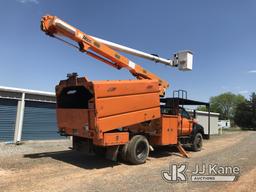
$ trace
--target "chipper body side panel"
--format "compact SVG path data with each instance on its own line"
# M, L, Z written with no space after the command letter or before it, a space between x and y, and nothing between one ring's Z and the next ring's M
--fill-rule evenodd
M155 119L160 118L160 104L158 82L154 80L133 80L111 81L94 81L90 82L83 78L77 78L77 80L70 79L63 81L56 87L57 93L57 119L59 130L63 134L76 136L93 139L93 143L100 145L108 145L113 142L113 135L106 135L104 138L104 133L128 126ZM114 137L119 137L118 144L122 144L128 141L128 132L118 135L118 131ZM104 141L104 139L108 140L110 141Z

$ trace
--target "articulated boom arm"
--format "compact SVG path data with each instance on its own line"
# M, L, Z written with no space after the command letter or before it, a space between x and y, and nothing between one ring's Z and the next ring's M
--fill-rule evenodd
M72 40L78 43L81 51L86 53L91 56L117 69L125 68L130 71L130 73L138 79L147 79L156 80L159 82L160 92L160 96L164 96L166 90L169 86L168 82L160 78L154 74L149 72L140 66L136 64L127 58L123 56L105 44L100 42L93 37L88 35L63 21L55 16L51 16L47 15L47 16L42 17L41 24L41 29L47 34L51 36L62 36L67 37Z

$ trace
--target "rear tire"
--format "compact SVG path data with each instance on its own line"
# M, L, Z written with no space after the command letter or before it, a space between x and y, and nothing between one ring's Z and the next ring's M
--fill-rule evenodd
M203 143L203 138L202 134L198 132L194 137L192 141L191 149L196 152L199 151L201 151Z
M146 137L141 135L135 135L130 141L127 147L127 155L126 157L128 161L132 164L136 165L145 163L147 158L149 154L149 145L148 141Z

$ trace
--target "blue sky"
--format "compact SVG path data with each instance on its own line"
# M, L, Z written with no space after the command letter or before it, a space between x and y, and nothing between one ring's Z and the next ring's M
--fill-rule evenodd
M103 64L60 42L45 35L40 29L40 17L47 14L55 15L86 33L150 53L154 53L169 59L176 51L190 49L194 54L194 67L192 72L184 72L139 58L127 56L132 60L154 73L169 81L171 86L166 94L171 95L174 89L186 89L190 98L206 101L212 96L228 91L242 94L246 96L251 92L256 90L256 0L164 0L160 1L146 0L131 0L127 1L113 0L80 0L75 1L63 0L0 0L0 20L1 24L0 49L1 62L0 79L0 86L6 86L48 91L54 91L54 87L61 79L65 79L67 72L77 72L81 76L86 76L91 80L120 79L132 79L133 77L124 69L120 71Z

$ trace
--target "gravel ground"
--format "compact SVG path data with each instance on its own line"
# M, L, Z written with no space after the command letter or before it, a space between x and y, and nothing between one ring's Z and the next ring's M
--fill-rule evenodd
M69 150L71 143L67 140L45 142L27 142L19 146L0 144L0 191L41 191L123 191L256 191L256 151L255 147L256 143L256 132L226 132L225 135L212 137L212 139L204 142L204 146L202 152L189 152L191 158L187 159L181 157L178 153L166 149L162 149L152 152L146 164L137 166L129 165L118 162L113 162L93 156L90 156ZM164 181L161 176L161 170L168 170L170 164L179 164L185 162L188 166L188 176L194 168L196 164L213 164L235 166L240 166L240 176L236 182L193 182L189 181L180 183L169 183Z

